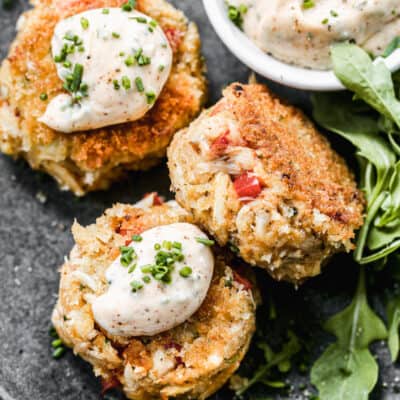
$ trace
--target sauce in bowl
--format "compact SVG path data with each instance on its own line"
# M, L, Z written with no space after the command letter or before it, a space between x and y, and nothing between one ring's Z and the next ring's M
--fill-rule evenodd
M330 46L335 43L345 41L352 41L375 55L380 55L393 38L400 35L400 5L398 0L356 0L352 1L340 0L230 0L229 4L237 8L239 14L236 21L241 27L246 35L260 48L265 52L286 63L317 70L327 70L332 67L330 57Z

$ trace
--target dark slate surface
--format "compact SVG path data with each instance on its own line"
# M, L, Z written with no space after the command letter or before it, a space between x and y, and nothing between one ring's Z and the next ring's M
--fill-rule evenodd
M58 267L68 253L72 243L69 228L75 217L82 224L89 224L108 207L117 202L133 202L149 191L156 190L167 196L169 185L168 174L164 165L145 173L132 174L128 180L115 185L108 192L94 193L82 199L76 199L71 194L59 191L54 182L48 177L30 170L25 163L0 156L0 272L0 400L56 400L99 399L99 385L87 364L69 353L59 361L51 359L50 340L47 333L51 311L56 299L58 280ZM285 293L283 303L303 303L302 311L312 320L323 319L346 304L354 286L355 275L349 259L344 258L335 269L332 265L328 272L297 292L273 283L268 283L279 293ZM210 104L219 97L221 89L228 83L235 80L246 81L249 71L229 53L216 36L209 24L199 0L173 0L200 27L204 54L207 60L210 84ZM400 379L400 371L388 366L388 354L384 345L378 343L374 347L379 356L382 367L380 381L373 395L374 399L394 399L400 396L393 394L392 383ZM15 23L22 10L28 8L27 1L15 0L11 10L0 9L0 58L5 57L9 44L13 37ZM294 103L307 108L307 94L272 85L274 89ZM317 339L314 351L314 357L320 350L327 337L319 330L315 335ZM306 399L308 391L291 394L290 399ZM216 396L220 399L233 397L229 394ZM308 379L300 376L293 378L299 382ZM340 148L344 143L338 142Z

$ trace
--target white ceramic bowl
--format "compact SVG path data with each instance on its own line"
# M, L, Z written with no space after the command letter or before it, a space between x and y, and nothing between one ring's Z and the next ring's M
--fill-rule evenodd
M287 86L305 90L322 91L332 91L345 89L336 77L332 71L324 71L312 70L299 67L284 63L263 52L239 29L228 18L226 6L224 0L202 0L211 23L220 38L234 55L250 68L259 74L267 78ZM383 60L392 72L400 68L400 48L389 57Z

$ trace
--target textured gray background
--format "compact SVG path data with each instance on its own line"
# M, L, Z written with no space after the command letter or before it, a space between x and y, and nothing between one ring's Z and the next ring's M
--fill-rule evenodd
M71 247L72 241L69 228L74 218L83 224L89 223L115 202L134 202L148 191L157 190L168 197L169 180L165 165L146 173L132 174L128 180L115 185L107 192L91 194L83 199L76 199L71 194L59 191L54 182L46 176L30 170L24 162L15 161L0 155L0 382L0 400L99 399L99 383L93 378L89 365L69 353L59 361L51 359L50 340L47 333L51 311L56 299L58 280L58 267ZM198 23L203 41L203 52L207 60L210 85L210 104L217 99L223 86L234 80L246 81L250 72L230 54L215 35L204 13L200 0L175 0L174 3L184 10L187 16ZM336 291L351 291L354 283L354 274L344 281L337 276L341 272L321 278L302 290L304 299L309 303L315 315L324 318L334 309L340 308L346 300L346 296L336 297ZM9 12L0 8L0 58L5 57L10 42L14 35L15 22L22 10L28 7L27 1L18 0ZM391 385L385 389L386 381L390 383L400 374L393 368L382 368L381 378L373 397L377 399L394 399L400 397L391 393ZM292 103L307 106L305 94L272 85L277 92L290 99ZM320 309L319 293L323 290L328 293L331 288L332 300L325 301L325 309ZM387 351L381 343L374 346L379 353L382 367L387 363ZM304 393L290 398L309 398Z

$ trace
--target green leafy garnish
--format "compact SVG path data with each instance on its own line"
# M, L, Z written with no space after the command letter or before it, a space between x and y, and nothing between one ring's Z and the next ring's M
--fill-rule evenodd
M366 400L377 382L378 374L378 366L369 349L370 342L387 338L387 332L383 323L368 305L366 294L365 277L365 270L361 268L358 285L354 298L351 304L341 312L332 317L325 325L325 329L336 336L337 341L329 346L313 366L311 372L311 382L319 389L320 400Z
M400 127L400 101L397 100L391 75L391 73L383 62L379 61L374 64L368 54L362 49L355 45L346 43L343 43L332 46L331 50L333 66L336 75L348 89L354 92L358 98L364 101L376 110L393 121Z
M356 250L354 254L355 260L361 264L366 264L382 260L395 251L400 248L400 147L397 143L395 137L400 131L400 103L396 97L395 83L390 72L381 60L374 64L367 53L355 45L343 43L332 47L332 57L335 73L347 88L354 92L353 98L347 94L318 94L314 96L314 116L319 124L349 140L357 149L357 156L360 166L360 185L365 194L367 202L367 215L363 226L358 234Z
M275 353L265 341L257 343L257 346L263 351L265 363L258 368L252 378L247 381L245 385L235 392L239 396L243 394L254 385L257 383L262 383L268 386L277 387L274 382L269 380L268 376L272 368L276 367L278 368L287 365L295 354L296 354L302 349L298 338L292 331L288 331L288 336L289 340L283 345L281 351ZM278 388L285 387L280 384L279 384Z
M229 19L239 28L242 29L243 21L243 16L247 13L248 9L246 5L240 5L236 7L227 3L228 11L228 15Z
M400 323L400 297L395 297L388 302L387 308L388 330L389 330L388 335L388 345L390 352L392 361L394 362L398 359L399 353L400 339L399 335Z

